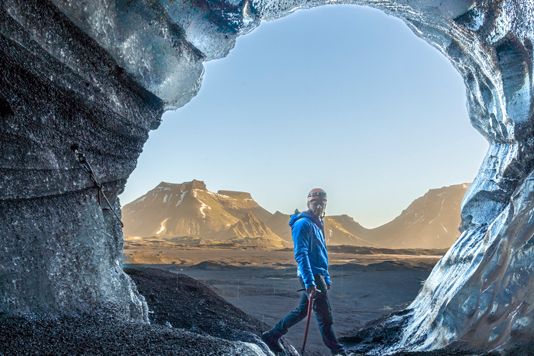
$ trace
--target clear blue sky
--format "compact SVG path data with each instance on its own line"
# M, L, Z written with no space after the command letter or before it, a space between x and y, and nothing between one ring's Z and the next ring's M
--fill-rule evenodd
M329 195L328 215L348 214L366 227L376 227L393 219L415 199L430 189L472 181L488 147L487 141L470 125L466 109L465 89L462 78L444 56L409 30L403 22L374 9L356 6L338 5L300 11L279 20L263 23L251 33L239 38L235 47L226 58L208 62L201 90L191 102L177 111L165 113L160 129L151 132L136 169L129 179L121 199L123 205L144 194L162 181L177 183L196 179L205 181L210 191L222 189L248 191L258 203L271 212L291 213L295 208L305 209L306 192L315 187L323 187Z

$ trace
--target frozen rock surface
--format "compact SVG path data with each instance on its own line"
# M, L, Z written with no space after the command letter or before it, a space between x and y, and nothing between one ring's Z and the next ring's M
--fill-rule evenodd
M75 159L70 147L74 142L82 147L116 210L121 207L116 197L134 168L150 129L158 126L163 109L162 101L135 82L116 63L113 58L48 1L1 1L0 6L0 118L0 222L0 314L60 315L99 311L109 313L125 320L148 321L146 304L129 278L121 271L122 239L121 226L110 210L102 210L98 203L97 194L89 175Z
M147 300L151 325L107 318L102 315L89 313L78 316L63 316L58 318L32 319L0 315L0 355L185 355L236 355L261 356L272 355L259 336L268 327L264 323L246 314L219 296L206 284L184 275L151 268L139 270L128 269L124 271L133 278L140 292ZM278 356L299 356L293 347L284 342L285 351Z
M120 207L116 197L136 163L149 130L157 128L163 109L183 106L195 95L201 83L203 61L224 57L233 46L236 37L252 30L263 20L273 20L298 9L334 3L351 3L375 7L400 18L419 36L444 53L465 79L469 115L472 123L491 144L478 176L469 189L462 205L461 237L437 266L408 311L387 321L402 326L391 341L369 351L426 350L452 345L470 348L506 348L520 341L521 335L534 335L534 280L532 276L534 248L532 211L534 188L533 157L533 75L534 0L471 1L403 0L348 1L320 0L120 1L116 0L4 0L0 5L0 61L3 73L0 79L1 180L0 185L1 246L0 263L0 313L60 314L102 310L130 320L147 320L146 304L120 269L121 229L111 213L100 208L90 179L70 153L69 146L75 142L82 146L116 208Z

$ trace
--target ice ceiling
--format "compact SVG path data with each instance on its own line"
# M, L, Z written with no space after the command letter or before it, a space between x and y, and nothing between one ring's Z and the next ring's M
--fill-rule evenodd
M296 10L325 4L350 3L374 7L403 20L414 32L445 55L465 79L469 116L474 127L491 143L483 163L462 204L462 235L435 268L416 299L404 314L390 318L389 325L399 325L399 332L386 344L376 346L374 351L427 350L448 346L505 349L525 336L534 335L534 282L531 272L534 266L534 199L533 156L534 152L532 79L534 24L534 0L473 1L406 0L394 1L223 1L127 0L71 1L67 0L27 1L4 0L0 6L1 61L4 74L0 83L0 106L2 141L0 197L0 217L9 223L0 227L3 252L0 256L0 313L58 314L67 312L105 310L126 319L146 321L146 304L121 268L122 232L111 214L100 209L91 182L69 152L70 143L77 142L87 152L116 207L120 206L116 198L134 168L149 130L157 128L163 109L184 106L199 91L204 62L226 56L239 36L253 30L261 21L279 18Z

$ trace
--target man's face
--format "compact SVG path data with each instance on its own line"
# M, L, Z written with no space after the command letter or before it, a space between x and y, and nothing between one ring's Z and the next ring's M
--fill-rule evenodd
M308 203L308 207L313 214L318 217L322 215L325 210L326 206L326 200L322 199L315 199L309 202Z

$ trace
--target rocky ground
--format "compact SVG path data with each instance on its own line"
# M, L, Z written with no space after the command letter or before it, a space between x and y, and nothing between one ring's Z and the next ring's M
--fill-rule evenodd
M236 344L224 339L209 337L179 329L170 328L165 326L122 323L105 318L90 316L86 315L82 317L65 317L60 319L43 321L11 318L0 322L0 355L4 356L13 355L182 355L186 356L235 354L236 355L257 355L256 349L244 344Z
M258 344L258 339L254 336L260 334L265 329L266 325L258 320L246 314L220 297L206 284L182 274L176 274L153 268L146 268L141 270L131 269L124 269L137 285L140 293L145 297L149 308L149 320L153 324L182 329L203 335L209 335L233 341L249 341Z
M376 256L376 262L367 265L352 263L334 264L329 268L334 287L328 293L333 312L335 332L340 336L347 335L345 342L351 345L358 344L357 351L368 351L372 345L393 340L386 335L396 336L398 329L380 327L381 323L371 324L377 319L408 307L430 272L436 260L414 256L394 261L383 261L383 256ZM278 264L267 267L259 263L249 266L240 265L242 261L232 263L222 256L217 261L203 262L188 267L171 265L158 267L185 274L211 285L218 294L245 312L272 327L291 310L297 306L301 295L296 291L301 288L297 278L295 266ZM306 356L316 356L329 355L329 351L322 342L315 318L310 322L310 330L306 348ZM305 326L303 322L294 326L284 338L300 350L302 344ZM332 254L333 260L337 263L345 259L345 255ZM372 257L364 256L363 261L370 262Z
M262 271L268 275L263 281L284 281L290 284L277 283L279 290L273 292L275 300L268 304L258 304L254 297L266 294L261 281L255 284L242 276L231 284L217 278L216 272L226 275L242 272L243 268L219 265L215 263L201 263L185 273L203 273L215 277L202 282L182 274L151 268L125 269L137 285L140 292L147 300L151 325L120 322L111 318L87 315L45 320L3 317L0 321L0 355L187 355L259 355L268 353L258 336L277 318L276 305L280 305L280 313L287 311L281 301L293 301L296 293L289 278L280 278L290 274L282 268ZM349 273L355 273L362 284L369 284L369 279L363 278L365 272L372 281L381 273L387 277L378 282L399 279L403 268L406 275L406 267L393 263L380 263L373 266L355 266L351 269L346 266L334 268L333 274L338 285L338 295L333 294L332 301L343 297L342 283L349 284ZM387 333L395 334L395 330L386 330L378 319L347 333L343 341L353 345L359 342L361 350L373 343L382 342ZM359 305L361 312L356 315L360 322L373 318L370 305L383 303L385 299L361 298ZM400 353L394 356L409 356L480 355L480 353L450 350L440 350L432 352L412 353ZM290 343L292 337L287 337L283 343L289 351L280 356L298 355ZM307 355L329 355L321 351L313 350L312 330ZM251 316L226 301L238 301ZM424 268L414 269L415 275L429 273ZM338 322L349 316L339 309ZM521 348L519 355L528 355L528 348ZM396 297L406 298L408 294L392 293ZM293 344L300 347L300 333ZM258 316L263 313L266 324ZM343 283L340 278L343 274L345 279ZM238 290L239 296L233 295Z
M266 325L230 304L213 292L209 286L184 275L179 275L156 269L147 268L142 270L125 270L132 277L147 300L151 325L132 323L125 323L103 316L89 316L67 317L51 320L41 320L4 317L0 322L0 355L189 355L260 355L268 350L258 337ZM288 356L297 353L287 352Z
M269 250L246 248L241 249L216 247L208 248L191 247L176 249L172 249L165 245L159 246L147 245L145 241L143 246L134 246L125 243L124 254L124 263L130 265L174 265L179 268L191 266L206 261L212 261L220 264L241 267L245 266L252 267L283 267L296 266L293 249ZM415 263L414 265L426 264L427 268L432 268L446 251L438 250L406 249L402 250L352 247L346 246L330 246L329 251L330 265L336 265L350 263L364 265L388 261L406 264Z

